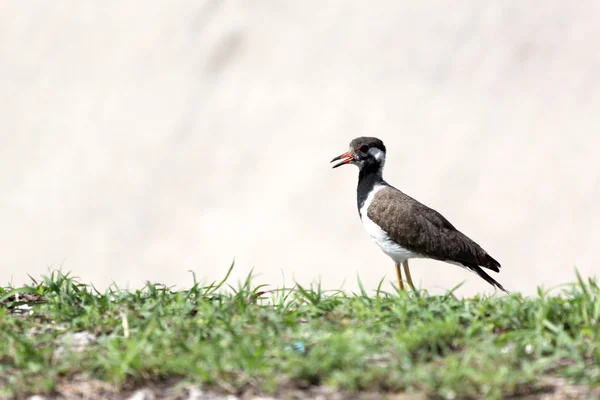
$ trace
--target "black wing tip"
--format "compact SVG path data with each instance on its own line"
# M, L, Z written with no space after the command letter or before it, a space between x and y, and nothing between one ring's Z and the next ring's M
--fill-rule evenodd
M505 293L509 295L511 293L503 287L500 283L492 279L493 283L494 281L493 285L504 292Z
M507 294L510 294L501 284L486 273L483 269L478 266L474 265L472 265L467 266L467 267L480 276L480 277L493 286L501 290Z

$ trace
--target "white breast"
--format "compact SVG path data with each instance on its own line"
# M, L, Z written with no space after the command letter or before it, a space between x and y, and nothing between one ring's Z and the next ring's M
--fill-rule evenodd
M363 205L360 209L360 213L363 224L367 232L371 238L382 250L386 254L397 263L400 263L410 258L416 258L418 255L402 247L392 240L387 233L368 217L367 211L376 193L386 186L380 185L375 187L369 194Z

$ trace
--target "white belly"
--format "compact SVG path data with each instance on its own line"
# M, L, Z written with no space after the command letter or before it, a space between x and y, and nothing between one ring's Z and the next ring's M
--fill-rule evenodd
M368 196L360 210L362 222L367 232L371 238L382 250L386 254L393 259L395 263L400 263L411 258L416 258L420 256L402 247L392 240L386 232L384 231L368 217L367 211L376 192L385 186L376 186Z

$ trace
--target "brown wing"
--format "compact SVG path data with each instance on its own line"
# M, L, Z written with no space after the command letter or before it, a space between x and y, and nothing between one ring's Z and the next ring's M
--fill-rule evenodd
M490 256L480 246L458 230L444 217L436 211L422 204L395 188L391 187L386 187L377 192L367 212L369 218L381 227L390 237L404 248L427 257L443 261L457 262L476 271L478 265L498 272L500 264Z

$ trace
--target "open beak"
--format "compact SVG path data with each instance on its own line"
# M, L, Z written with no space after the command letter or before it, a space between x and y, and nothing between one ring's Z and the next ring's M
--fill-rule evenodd
M340 162L335 164L332 168L336 168L342 165L348 164L354 161L354 157L349 151L331 160L331 162L337 161L339 160Z

